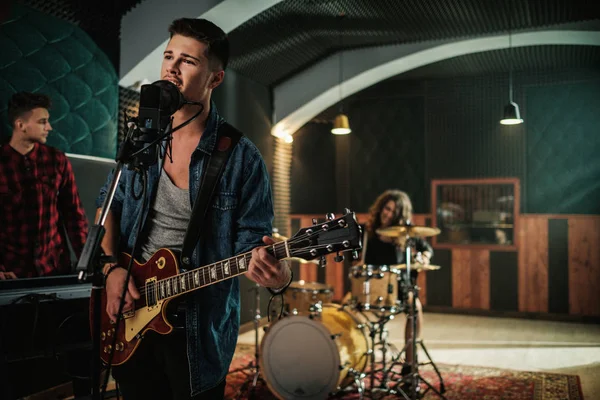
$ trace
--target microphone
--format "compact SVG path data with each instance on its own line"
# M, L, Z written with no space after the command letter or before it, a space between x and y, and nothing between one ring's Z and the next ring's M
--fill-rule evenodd
M131 167L149 167L157 162L161 137L164 135L171 121L171 116L184 105L189 104L202 106L201 102L187 101L174 83L166 80L160 80L150 84L142 85L140 92L140 102L138 118L134 122L135 126L135 130L131 139L134 157ZM194 117L173 130L174 131L190 122ZM134 121L132 118L130 122Z
M188 103L175 84L166 80L160 80L150 84L142 85L140 94L139 123L140 128L155 130L164 130L167 126L171 116L184 105Z
M181 108L186 102L183 95L179 90L176 85L171 82L164 80L160 80L150 84L142 85L140 92L140 101L138 118L129 119L128 127L133 122L134 130L131 139L132 161L131 159L130 168L141 167L148 167L155 164L158 159L159 149L160 143L156 143L164 133L170 122L171 115Z

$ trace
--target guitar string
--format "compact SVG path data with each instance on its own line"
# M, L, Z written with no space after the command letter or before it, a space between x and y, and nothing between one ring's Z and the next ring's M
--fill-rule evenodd
M174 288L170 291L174 294L182 294L189 291L191 289L196 289L225 280L234 276L243 274L239 272L233 274L229 273L230 274L225 273L225 269L224 262L220 262L215 265L202 267L192 271L162 279L158 281L150 282L144 286L137 288L140 292L140 300L146 297L153 297L156 299L160 299L159 290L157 283L171 281L171 286ZM195 273L202 272L202 284L199 286L191 282L197 280L191 276ZM320 245L318 246L311 246L312 249L326 248L328 245ZM208 269L214 269L214 274L208 271L208 280L204 277ZM184 288L180 288L180 281L183 276L184 281ZM250 254L246 253L243 258ZM216 279L210 277L214 275ZM218 278L220 274L223 278ZM240 270L239 265L236 269ZM167 295L166 297L171 297L171 295ZM297 252L302 254L302 251Z
M213 264L219 264L231 260L237 260L243 256L244 258L252 252L250 251L230 258L225 260L195 269L193 271L209 269L215 265ZM294 244L298 241L301 241L316 235L316 234L320 232L313 232L309 234L304 234L294 238L287 241L288 244ZM275 243L275 244L270 246L277 246L281 247L280 251L285 249L285 242ZM156 282L165 281L169 279L172 279L177 276L187 274L187 273L177 275L162 279ZM145 289L146 285L136 287L136 289L141 290ZM290 249L290 256L296 250ZM308 248L304 248L299 250L300 252ZM297 255L298 253L293 254ZM277 250L273 251L277 252Z
M235 256L225 260L190 271L149 283L143 286L137 288L140 293L140 300L147 297L154 297L157 301L159 298L158 284L161 282L173 281L177 283L174 287L176 287L177 291L173 290L174 294L184 293L188 291L192 288L197 289L241 274L242 273L229 274L225 274L225 265L228 261L233 260L237 266L239 272L239 262L242 257L245 259L252 252L248 252L241 255ZM308 250L325 248L329 245L310 246L300 249L288 249L290 256L295 256L299 254L304 253ZM287 241L287 245L292 244L320 234L322 230L318 230L314 232L304 234ZM202 277L203 285L197 286L191 282L198 279L192 278L192 274L202 271ZM272 244L273 250L277 255L278 250L285 250L286 242ZM208 284L204 276L206 271L214 268L217 279L213 281L210 277L211 273L209 272ZM182 278L190 284L188 288L180 290L178 282L176 282ZM218 278L219 273L224 278ZM332 226L337 228L337 225ZM250 260L244 260L247 262ZM167 297L171 297L169 294Z
M208 283L204 276L205 271L209 266L202 267L198 269L174 276L163 279L159 281L150 282L144 287L139 288L140 289L140 300L147 306L149 302L142 299L149 297L157 301L179 294L183 294L193 289L198 289L218 282L223 281L235 276L241 275L243 273L227 274L224 272L226 268L222 265L215 265L210 268L215 268L216 281L209 277ZM167 295L163 298L159 293L159 289L157 283L169 281L168 280L174 281L176 283L171 291L174 295ZM192 278L189 278L193 272L200 272L202 269L202 284L198 287L191 283ZM186 288L181 289L177 280L181 278L183 274L184 280L190 284ZM328 245L320 245L318 246L310 246L315 249L324 248ZM224 278L218 278L219 274ZM249 254L247 252L244 257ZM208 276L211 276L210 271Z

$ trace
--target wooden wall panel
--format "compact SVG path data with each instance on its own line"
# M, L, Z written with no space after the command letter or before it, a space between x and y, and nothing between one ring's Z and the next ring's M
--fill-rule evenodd
M420 272L417 279L417 284L420 288L419 293L419 298L423 306L427 304L427 274L430 273L435 273L435 271L431 271L429 272Z
M518 287L519 311L528 312L548 312L548 217L544 215L521 215L518 228Z
M452 305L457 308L470 308L471 300L471 284L470 273L471 251L467 249L456 249L452 251L452 296L453 300Z
M490 309L490 269L489 250L471 250L471 300L472 298L471 308L484 309Z
M570 314L600 316L600 217L590 217L588 218L575 218L569 219L569 309Z
M549 306L557 296L568 296L570 315L600 317L600 215L577 215L521 214L516 228L518 260L518 311L529 313L550 313ZM490 249L460 248L451 248L452 308L463 308L490 309L490 285L495 285L490 280ZM549 276L550 255L557 244L550 247L550 223L555 220L568 220L568 235L554 236L553 240L563 237L568 241L568 261L564 267L568 270L568 287L550 294ZM334 300L340 300L344 294L344 284L348 278L345 273L343 264L334 262L333 255L327 257L327 270L318 275L318 267L313 264L301 265L299 276L295 280L317 281L319 276L327 283L334 287ZM421 288L420 295L423 304L427 304L427 275L435 272L420 273L418 284ZM299 222L301 228L312 225L312 215L292 215L291 218ZM424 225L428 215L414 215L413 220L414 225ZM365 223L368 215L363 213L356 215L359 223ZM495 293L499 290L506 290L494 286ZM432 264L440 264L435 262L435 255ZM505 285L498 280L497 284ZM562 278L566 283L567 277Z
M489 250L469 249L454 249L452 252L452 285L453 307L460 308L489 309L490 305L489 276Z

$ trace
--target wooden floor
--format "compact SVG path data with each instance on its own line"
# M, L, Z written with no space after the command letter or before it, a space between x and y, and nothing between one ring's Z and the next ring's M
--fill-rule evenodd
M520 319L425 313L421 338L435 363L484 366L519 370L552 372L580 375L585 400L600 399L600 325ZM389 332L389 340L400 350L404 344L403 333L406 319L402 314L385 325ZM254 344L254 329L239 335L239 343ZM259 342L264 335L263 329L259 329Z

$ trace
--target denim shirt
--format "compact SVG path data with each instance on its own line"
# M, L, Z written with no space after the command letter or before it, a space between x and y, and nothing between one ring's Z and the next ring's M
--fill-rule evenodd
M250 250L261 244L263 235L271 235L273 216L272 194L268 173L260 152L251 141L243 136L231 154L215 192L204 226L208 228L195 248L193 255L193 266L198 267L216 262ZM187 344L192 396L215 386L225 378L234 353L239 331L240 307L239 282L237 276L197 290L188 295L186 319ZM131 194L132 184L137 195L141 193L141 180L136 176L132 183L133 171L124 168L110 209L120 218L120 251L131 252L136 239L138 216L142 207L142 200L136 200ZM218 128L225 121L218 114L215 106L212 102L205 130L197 147L192 155L189 170L189 185L190 201L192 208L196 198L203 171L216 142ZM148 170L148 205L155 196L163 160ZM97 199L97 206L101 208L112 178L110 174ZM148 213L147 208L143 216L144 231Z

